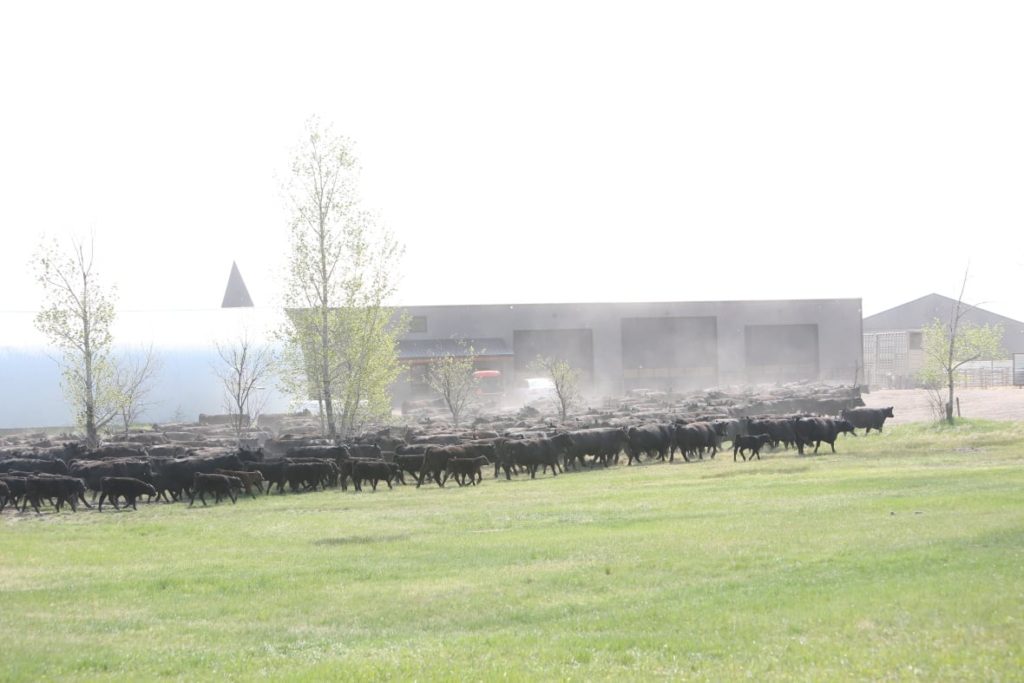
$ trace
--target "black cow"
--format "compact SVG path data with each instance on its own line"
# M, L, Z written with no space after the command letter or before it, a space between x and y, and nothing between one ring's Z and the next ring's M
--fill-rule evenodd
M24 499L22 503L22 511L26 510L29 502L37 513L40 513L39 504L43 499L55 499L55 508L59 512L63 504L68 503L72 510L77 513L77 501L84 498L85 486L81 479L60 475L40 475L26 478Z
M3 483L7 489L7 500L16 510L20 501L24 497L27 485L27 477L8 475L0 475L0 483Z
M79 456L79 459L94 460L101 460L113 458L145 458L148 454L146 447L141 444L107 444L94 449L88 450L83 454Z
M500 439L495 443L496 463L496 475L499 466L505 468L507 480L511 465L523 466L533 479L539 466L543 472L550 468L553 476L557 476L560 465L566 453L573 445L572 437L564 432L549 438L512 439Z
M351 448L343 445L334 446L328 445L310 445L287 449L286 458L291 459L305 459L309 458L326 459L339 463L352 457L359 457L354 454Z
M98 509L102 512L102 505L107 498L116 509L120 509L118 505L118 497L125 497L126 505L130 505L133 509L137 510L136 503L137 498L143 495L154 497L158 495L154 486L138 479L127 477L104 477L101 481L101 491Z
M422 464L417 477L417 489L421 486L428 475L441 487L445 486L440 474L446 469L448 458L467 458L474 457L468 447L450 445L446 446L431 446L424 451Z
M396 454L395 463L398 467L400 473L405 472L416 478L423 464L423 456L421 452L420 454Z
M576 463L586 465L585 456L593 456L592 466L600 462L607 468L611 462L617 461L620 452L628 448L628 437L625 429L619 428L593 428L569 432L573 445L567 449L565 457L565 469L571 466L576 470Z
M518 470L515 463L511 452L507 445L508 439L504 438L500 438L495 441L495 453L493 462L494 466L494 478L498 477L500 471L504 471L507 480L510 480L512 474L518 474Z
M347 448L350 457L371 460L382 460L382 449L376 444L357 443L359 444L349 444L341 448Z
M670 447L670 462L674 462L674 453L678 447L687 463L691 456L696 456L702 460L705 453L710 451L710 456L713 460L717 452L719 438L713 424L706 422L693 422L688 424L682 423L674 424L673 437Z
M237 499L234 491L242 490L242 482L237 478L226 475L195 473L192 484L189 507L193 505L195 496L198 494L204 506L206 506L205 493L214 493L216 503L220 502L222 496L228 496L234 505Z
M439 445L458 445L463 441L463 437L458 434L435 434L418 436L414 439L414 444Z
M741 422L746 433L751 434L765 433L771 437L771 445L774 449L781 445L788 449L797 443L794 425L798 418L743 418Z
M62 459L68 462L72 460L84 458L89 449L85 444L78 442L68 442L63 445L63 452Z
M741 420L734 418L719 418L711 421L712 424L718 438L719 445L721 446L722 442L727 441L733 442L737 436L740 436L745 434Z
M804 447L813 443L815 446L814 453L817 454L821 443L824 442L829 444L835 454L835 441L839 434L846 433L855 434L853 425L847 420L824 417L804 417L796 420L794 426L798 451L800 455L804 455Z
M649 424L636 427L630 427L627 431L627 446L626 450L628 458L627 465L631 465L634 460L639 464L641 455L646 454L649 458L656 457L663 462L670 453L673 440L673 425L661 424Z
M250 495L251 498L255 499L256 495L252 492L254 487L258 489L260 493L264 493L262 484L264 480L262 474L258 471L246 471L218 469L213 473L237 477L242 483L246 494Z
M841 411L840 417L848 421L856 428L864 428L867 435L873 428L881 432L886 419L894 417L893 406L881 408L874 408L860 407Z
M162 444L148 447L147 450L150 457L163 458L174 458L187 456L189 452L187 448L178 444Z
M460 458L450 458L447 462L446 471L442 483L446 481L450 476L454 476L460 486L466 485L467 477L470 485L475 485L479 482L482 482L482 468L490 463L487 458L483 456L477 456L479 457L466 459Z
M194 501L191 489L195 474L212 474L218 469L241 470L246 469L235 452L212 455L200 455L161 461L152 461L154 472L153 482L159 487L170 492L175 499L181 498L187 492ZM134 476L129 474L120 476Z
M305 458L303 459L288 459L285 469L285 478L293 491L304 490L304 491L315 490L318 486L324 488L337 485L340 471L338 466L333 460L314 458Z
M278 493L284 493L284 488L287 480L286 473L288 462L284 460L267 460L251 465L251 471L260 473L267 484L267 493L269 494L273 486L277 486Z
M70 471L73 476L82 478L87 488L93 492L93 501L101 491L101 483L103 478L110 477L125 477L149 481L152 477L152 469L149 461L145 459L136 459L124 458L122 459L98 460L79 460L71 462Z
M17 458L7 458L0 461L0 473L8 472L16 470L23 472L55 474L68 475L69 470L66 464L61 460L57 460L34 458L21 457Z
M380 480L384 480L388 485L389 489L393 488L392 483L397 471L397 465L380 460L353 459L352 463L351 474L355 490L362 491L362 481L369 481L374 492Z
M429 446L423 452L423 460L417 475L417 487L421 486L428 475L434 482L443 487L441 475L445 470L448 459L452 457L467 459L477 458L483 456L489 460L494 456L495 446L491 443L478 442L459 445ZM400 450L405 450L409 447L405 447ZM401 456L396 455L396 459Z
M767 434L759 434L755 435L736 435L733 440L734 463L738 454L746 461L747 457L744 453L745 450L750 450L750 460L756 456L760 461L759 451L762 447L771 442L771 436Z
M4 508L11 499L11 493L9 488L6 482L0 479L0 512L2 512Z
M265 453L263 448L259 447L254 449L240 446L237 451L237 458L247 465L249 465L261 462L265 459Z

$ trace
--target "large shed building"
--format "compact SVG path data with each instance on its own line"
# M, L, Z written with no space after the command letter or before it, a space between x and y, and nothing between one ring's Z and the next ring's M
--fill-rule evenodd
M499 370L505 392L538 373L531 367L538 356L552 356L568 361L581 372L583 387L591 393L615 395L634 388L685 390L752 383L816 380L850 384L858 380L862 368L861 299L824 299L818 300L470 305L454 306L419 306L403 308L412 323L409 332L400 340L400 359L408 367L395 393L397 401L431 396L424 377L431 358L446 353L464 353L467 346L473 346L478 370Z

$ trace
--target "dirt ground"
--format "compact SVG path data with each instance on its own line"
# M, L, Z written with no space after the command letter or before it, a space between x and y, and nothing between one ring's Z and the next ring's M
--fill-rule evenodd
M1019 421L1024 421L1024 389L1013 387L999 387L986 389L970 389L956 390L960 400L961 415L966 418ZM896 424L933 420L935 416L928 400L928 392L924 390L880 390L861 396L868 407L894 406L894 418L886 422Z

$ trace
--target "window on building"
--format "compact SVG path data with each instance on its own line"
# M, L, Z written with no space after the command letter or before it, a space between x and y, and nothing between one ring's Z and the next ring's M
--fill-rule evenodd
M423 333L427 332L427 320L426 316L413 316L410 322L410 326L409 333Z
M910 350L922 350L922 332L910 332L908 336L908 345Z

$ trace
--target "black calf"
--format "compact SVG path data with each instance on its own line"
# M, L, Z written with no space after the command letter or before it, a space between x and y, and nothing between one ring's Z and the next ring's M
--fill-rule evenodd
M137 510L136 503L138 497L145 495L152 497L157 496L157 491L154 486L138 479L127 477L103 477L100 483L99 511L102 511L103 500L109 500L116 509L120 509L118 505L118 498L125 497L126 505L130 505L133 509Z
M738 454L746 461L747 457L744 453L745 449L750 451L750 460L756 456L760 461L759 451L765 444L769 444L772 440L771 436L767 434L759 434L750 436L738 435L734 437L733 441L734 463Z

